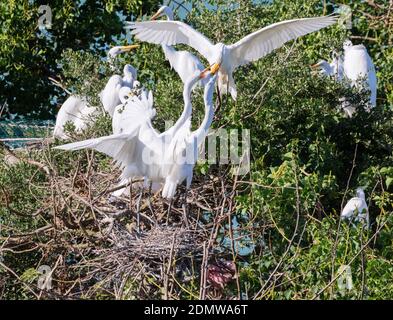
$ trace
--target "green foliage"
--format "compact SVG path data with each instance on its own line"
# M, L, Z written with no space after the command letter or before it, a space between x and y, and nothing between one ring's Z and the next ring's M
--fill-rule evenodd
M8 103L11 113L29 114L35 117L44 118L54 115L53 106L57 101L53 99L63 93L51 84L47 77L57 78L60 74L60 69L57 62L64 50L85 51L89 50L100 56L106 56L107 45L114 45L115 41L122 40L122 22L119 13L125 16L138 15L149 11L158 6L159 1L150 0L146 1L134 0L130 1L108 0L89 0L85 1L61 0L51 1L50 6L52 13L52 28L43 30L38 27L38 22L43 13L39 13L39 5L48 5L47 1L35 0L25 0L21 1L0 2L0 38L2 45L0 49L0 104Z
M242 293L249 297L272 299L391 299L393 295L391 280L393 252L393 184L393 122L393 62L391 21L387 20L389 2L342 1L353 9L353 30L348 30L339 24L301 38L286 45L253 64L239 68L235 74L239 97L236 102L225 96L213 127L251 129L251 173L239 179L236 202L237 219L255 245L252 253L237 258ZM27 4L0 5L0 16L10 17L0 23L3 28L1 36L7 43L0 51L0 66L10 74L5 79L10 83L0 87L1 96L14 97L14 88L36 83L26 95L17 96L12 106L18 111L37 109L38 101L45 104L51 94L64 95L47 84L46 77L52 73L36 66L48 65L73 93L88 97L90 104L99 106L98 94L113 72L102 59L104 44L112 43L110 36L123 32L116 11L150 14L157 4L153 1L114 1L97 1L78 7L71 2L56 13L56 20L64 23L53 27L58 47L46 46L46 38L36 38L30 28L35 17ZM193 1L193 9L186 21L215 41L233 43L252 31L280 20L329 14L336 8L330 1L308 0L295 1L283 0L257 5L250 1L209 1L217 10L210 10L204 1ZM171 70L159 46L143 43L138 50L117 60L117 72L128 62L138 69L138 78L145 87L154 90L154 101L157 114L154 125L161 130L168 120L175 121L181 112L183 86L175 72ZM377 107L368 113L367 94L311 73L309 66L321 58L328 59L333 49L342 51L342 42L350 36L355 43L365 43L377 68L379 82ZM25 214L36 211L47 197L44 187L47 180L32 167L24 164L13 168L0 167L0 186L10 198L6 206L0 207L0 214L19 231L25 231L44 223L34 219L15 216L12 210ZM371 228L367 231L361 227L338 222L340 211L357 186L365 186L370 209ZM74 161L82 159L83 170L88 170L89 152L47 154L59 177L75 175ZM101 136L110 133L110 118L104 115L84 133L73 135L73 140ZM336 277L339 267L350 264L354 289L346 291L339 290ZM203 117L202 91L198 89L193 98L193 126L198 125ZM343 95L358 109L353 118L347 118L342 111L340 99ZM216 174L216 167L204 162L195 168L195 178ZM110 159L96 152L94 165L106 173L112 170ZM12 264L22 273L34 267L40 257L34 254L22 264ZM184 298L194 298L200 282L194 279L185 288ZM98 36L98 43L91 48L91 39ZM43 158L43 154L34 154L35 159ZM34 187L28 179L34 175ZM19 293L9 293L10 297L17 297ZM130 296L137 298L137 293L131 291ZM228 226L222 226L223 232L227 232ZM28 180L30 188L24 187ZM232 286L227 291L237 290ZM111 298L103 294L101 298Z

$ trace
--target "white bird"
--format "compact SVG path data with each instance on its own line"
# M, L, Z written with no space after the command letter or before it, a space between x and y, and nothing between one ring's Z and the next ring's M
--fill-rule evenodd
M176 51L173 47L163 44L162 43L162 47L166 60L168 60L172 68L177 72L183 83L185 83L189 77L191 75L198 71L202 72L205 68L199 59L193 54L187 51ZM171 8L167 6L162 6L157 12L156 14L152 16L151 20L155 20L160 17L165 15L168 21L174 21L174 14ZM204 78L201 82L204 87L206 83Z
M123 171L121 178L128 179L138 176L143 176L154 182L165 183L162 195L166 198L173 198L177 185L187 178L187 185L190 181L188 162L179 165L179 160L184 154L184 149L189 145L193 146L197 143L201 143L201 139L206 135L208 127L211 125L213 110L212 96L214 87L215 71L211 70L208 76L206 72L194 74L186 83L183 91L185 106L182 114L173 127L161 134L153 128L151 121L155 114L153 106L153 97L151 91L148 96L142 95L140 100L137 96L131 98L122 114L124 119L131 119L127 133L119 134L78 142L56 147L56 149L69 150L77 150L91 148L108 155L115 160ZM205 96L206 114L200 128L191 134L188 135L192 108L191 101L191 91L196 82L205 77L213 78L205 88Z
M112 117L115 109L121 102L119 98L119 89L126 86L132 89L137 77L137 70L129 64L125 64L123 71L123 76L117 75L113 75L108 81L104 89L100 94L101 101L106 112ZM131 45L129 46L118 46L111 49L108 53L108 59L111 66L113 67L113 61L116 56L120 54L134 49L140 46L138 45Z
M353 45L350 40L346 40L343 45L344 51L344 58L343 67L345 76L351 81L352 85L358 88L364 88L370 91L370 102L373 107L377 106L376 105L377 91L377 80L375 68L371 58L368 53L364 45ZM365 82L360 81L363 78L365 78Z
M67 139L70 137L65 133L64 126L67 122L71 122L75 127L75 131L79 132L85 129L88 125L89 121L92 117L98 110L94 107L89 107L87 101L83 98L72 95L67 99L61 107L58 113L56 118L56 122L53 134L53 137L60 139Z
M128 130L129 126L129 121L133 121L130 119L124 119L123 115L122 115L131 97L136 96L140 98L143 93L147 99L147 91L140 87L140 83L137 81L135 81L132 89L126 86L119 89L119 98L122 103L116 106L112 117L112 130L113 134L117 134L124 133Z
M361 221L366 222L367 228L369 225L369 216L368 207L366 202L365 195L363 188L358 188L356 191L357 196L350 199L346 205L341 213L341 219L350 219L348 220L354 219L355 223Z
M341 56L336 52L334 50L332 60L329 64L329 62L325 60L320 60L318 63L311 66L314 69L320 69L320 74L324 76L329 76L334 77L337 81L341 81L343 79L344 73L343 64L343 60Z
M228 88L233 98L236 99L237 95L236 87L232 73L239 67L260 59L289 41L334 24L337 20L338 16L324 16L320 17L297 19L284 21L273 24L248 35L236 43L231 45L226 45L222 43L213 44L210 40L187 24L179 21L157 21L135 22L126 22L125 29L132 29L132 33L137 39L151 43L165 45L185 44L191 46L207 59L213 70L219 69L218 80L218 84L221 94L226 93Z
M115 46L109 50L107 55L108 59L108 61L112 70L115 70L115 67L114 62L117 56L123 53L125 53L135 49L139 47L139 45L130 45L126 46Z

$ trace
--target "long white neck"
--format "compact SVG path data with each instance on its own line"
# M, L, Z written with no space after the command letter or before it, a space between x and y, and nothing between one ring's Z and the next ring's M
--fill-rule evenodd
M123 77L123 85L126 86L131 87L129 88L133 87L134 78L132 73L126 70L124 70Z
M193 79L188 80L184 86L183 92L184 106L184 108L182 114L176 122L174 126L170 129L172 132L176 132L185 122L189 117L191 117L192 110L191 97L192 88L195 83L198 79L193 78L195 79Z
M165 16L166 15L168 21L173 21L174 19L174 14L172 10L168 8L167 9L165 12Z
M212 123L214 115L214 109L213 98L214 88L216 76L213 76L205 87L204 94L205 111L205 115L203 120L199 128L192 133L191 138L196 140L198 147L202 143L205 138Z

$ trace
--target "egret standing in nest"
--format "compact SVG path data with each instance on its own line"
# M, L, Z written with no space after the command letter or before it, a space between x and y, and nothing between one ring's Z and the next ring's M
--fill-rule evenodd
M343 45L344 53L343 57L336 54L336 56L330 64L326 60L322 60L316 64L311 66L314 69L318 68L321 70L321 74L335 77L337 81L342 81L345 79L349 80L351 86L357 88L369 90L369 99L371 107L376 107L377 89L377 80L375 68L371 58L368 53L364 45L356 45L354 46L350 40L346 40ZM339 99L342 101L342 107L349 117L352 117L356 109L345 97Z
M367 51L366 47L361 44L357 45L353 45L350 40L346 40L343 45L344 51L344 59L343 63L344 73L347 78L351 81L352 86L364 88L370 91L370 102L373 108L376 106L377 90L377 79L376 74L375 67L370 56ZM365 81L361 80L365 77Z
M183 95L185 105L182 114L173 127L160 134L153 126L151 121L155 115L155 110L153 106L153 96L151 91L148 96L132 97L122 115L123 119L133 119L129 122L130 126L126 133L119 134L78 142L56 147L56 149L69 150L77 150L90 148L106 154L113 158L119 165L122 170L122 180L140 176L153 182L164 183L162 194L163 198L173 199L178 185L185 180L188 188L192 180L192 173L196 160L196 151L206 136L213 119L214 108L213 95L217 69L213 70L198 72L190 77L184 86ZM205 87L204 99L205 103L205 116L199 128L192 132L190 132L192 107L191 102L191 92L194 85L203 78L208 78L208 83ZM140 195L137 206L139 215L139 209Z

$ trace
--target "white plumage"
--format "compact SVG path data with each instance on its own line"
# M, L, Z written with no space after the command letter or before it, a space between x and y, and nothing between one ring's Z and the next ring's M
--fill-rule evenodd
M89 107L86 100L82 98L75 96L70 96L64 103L61 107L57 115L56 120L53 136L59 139L68 139L69 137L64 130L64 126L67 122L71 122L75 127L75 131L79 132L85 129L92 117L96 114L97 110L95 107Z
M353 45L351 41L347 40L344 44L344 58L343 67L345 75L352 82L352 86L368 89L370 92L370 102L373 107L377 106L376 105L377 89L377 81L375 67L364 45ZM364 84L361 80L362 78L366 79L365 80Z
M213 44L209 39L185 23L178 21L159 21L137 22L127 22L126 28L132 29L132 33L139 40L157 44L166 45L185 44L192 47L205 57L213 68L219 68L218 83L221 93L226 93L228 88L234 100L237 96L236 86L232 74L238 67L260 59L289 41L331 25L337 21L337 16L325 16L321 17L288 20L273 24L248 35L233 45L226 45L222 43Z
M101 96L101 101L106 112L112 117L114 113L115 109L121 102L119 95L121 88L126 87L132 89L134 86L134 82L137 76L137 70L130 65L128 63L124 68L123 73L123 77L117 75L113 75L108 81L104 89L101 93L100 98Z
M178 184L187 178L187 184L191 183L193 166L196 161L189 163L182 160L186 149L190 146L195 149L195 144L201 143L213 118L213 93L215 76L213 77L205 88L206 115L199 129L190 134L190 120L192 108L191 101L191 89L200 78L202 74L198 73L190 78L185 85L184 92L185 107L181 116L173 127L161 134L152 127L151 119L156 115L153 106L153 96L151 91L148 96L142 94L140 98L133 96L128 103L122 114L122 121L128 121L129 125L126 133L118 134L100 138L83 141L56 147L63 150L76 150L91 148L108 155L113 158L122 170L122 180L140 176L145 177L153 182L164 182L163 197L172 198Z
M183 83L185 83L189 77L191 75L198 71L202 72L205 68L199 59L195 55L190 52L186 51L178 51L172 47L164 44L163 43L162 47L166 60L168 60L172 69L173 69L177 72ZM150 20L154 20L164 15L166 16L168 21L174 21L174 14L171 8L167 6L162 6L157 12ZM203 87L206 84L205 79L201 79L201 83Z
M356 192L357 196L350 199L346 205L341 213L341 218L344 219L352 219L357 222L361 221L365 222L368 227L369 225L369 216L367 203L366 203L364 190L362 188L358 188Z
M123 69L123 76L117 75L113 75L108 81L103 91L99 95L104 108L107 113L112 117L115 109L121 102L119 96L119 92L122 87L128 87L132 89L136 80L137 76L137 71L132 65L126 64ZM113 71L114 69L114 59L120 54L130 51L139 47L138 45L131 45L127 46L116 46L112 48L108 51L108 61Z
M312 68L319 68L320 70L320 74L324 76L328 76L333 77L338 81L342 80L344 76L343 61L342 57L336 52L333 52L333 55L332 60L330 63L325 60L320 60L317 64L313 65L312 64Z
M356 45L354 46L350 40L346 40L343 45L344 53L342 56L336 54L331 63L323 60L311 67L316 68L321 68L321 75L334 76L338 82L346 79L350 81L351 86L362 89L370 90L370 103L372 107L376 107L377 89L377 79L374 65L364 45ZM355 111L355 106L352 106L345 98L341 98L344 111L351 117Z

